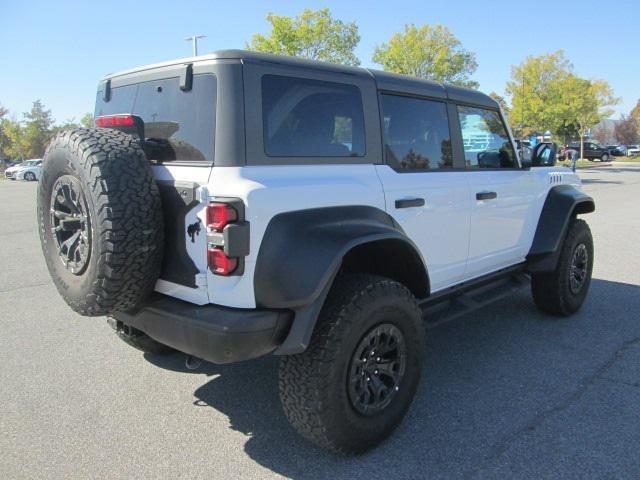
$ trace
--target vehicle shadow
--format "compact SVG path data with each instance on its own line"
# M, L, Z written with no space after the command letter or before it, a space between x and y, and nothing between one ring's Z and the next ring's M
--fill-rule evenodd
M427 355L423 377L416 398L406 419L388 441L370 453L358 457L344 458L327 453L304 440L287 423L279 402L277 380L277 357L268 357L236 365L220 366L204 364L194 372L213 377L195 391L194 407L212 407L228 416L229 427L246 435L245 452L254 461L278 474L297 479L354 478L411 478L468 476L498 459L512 440L520 435L534 434L539 420L548 411L553 411L577 390L624 342L640 337L640 325L633 313L640 310L640 286L594 279L588 299L580 312L571 318L551 318L537 311L526 288L480 311L429 330L427 334ZM185 371L183 354L166 357L146 356L147 360L163 368ZM567 425L554 434L574 437L576 425ZM216 438L211 438L211 447L215 449Z
M590 173L596 174L604 172L609 173L617 173L621 172L630 173L640 173L640 162L637 167L629 166L628 167L624 166L619 166L613 165L606 169L590 168L578 169L578 173L581 174L585 173L592 174Z
M622 184L625 182L620 181L610 180L596 179L592 179L582 178L581 180L583 185L596 184Z

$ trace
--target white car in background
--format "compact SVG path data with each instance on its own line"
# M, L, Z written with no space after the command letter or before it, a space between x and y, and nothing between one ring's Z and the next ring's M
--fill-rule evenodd
M39 179L42 165L42 159L33 159L29 160L18 166L16 170L12 172L12 178L17 180L36 181Z
M4 173L5 174L5 178L10 179L15 179L15 173L24 166L26 165L27 161L25 161L19 164L16 164L6 169Z
M640 156L640 145L629 145L627 148L627 156L629 157L633 157Z

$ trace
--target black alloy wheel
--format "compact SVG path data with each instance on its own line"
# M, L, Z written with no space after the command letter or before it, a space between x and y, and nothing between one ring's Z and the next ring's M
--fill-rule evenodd
M79 181L71 175L63 175L57 179L52 191L50 204L51 226L51 232L58 250L58 255L66 269L74 275L81 275L85 270L91 254L91 225L86 200Z
M348 393L351 404L358 413L367 416L375 415L385 409L392 401L399 390L406 366L406 347L403 334L394 324L385 323L372 328L360 341L352 356L348 381Z
M574 250L569 271L569 283L570 289L573 294L578 294L584 285L588 275L588 267L589 257L587 248L584 243L580 243Z

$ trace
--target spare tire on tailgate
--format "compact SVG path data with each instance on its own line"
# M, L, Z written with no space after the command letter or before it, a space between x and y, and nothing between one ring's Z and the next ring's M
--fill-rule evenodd
M39 232L43 251L49 271L60 294L75 311L85 316L100 316L116 311L130 310L138 306L152 290L160 272L163 250L164 233L160 194L144 152L135 138L118 130L106 129L76 129L62 132L53 139L45 153L37 196Z

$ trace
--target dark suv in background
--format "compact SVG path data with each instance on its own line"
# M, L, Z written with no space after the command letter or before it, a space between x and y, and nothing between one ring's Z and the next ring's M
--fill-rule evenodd
M597 159L606 162L612 160L613 154L609 148L592 142L584 142L584 147L583 158L593 161ZM570 151L576 151L580 156L580 148L581 150L580 142L572 142L566 146L563 152L566 158L571 159Z

